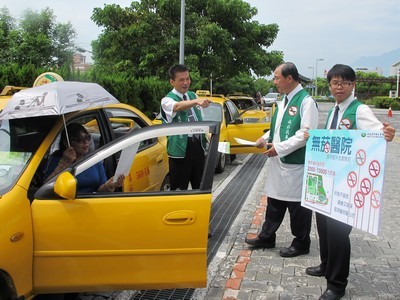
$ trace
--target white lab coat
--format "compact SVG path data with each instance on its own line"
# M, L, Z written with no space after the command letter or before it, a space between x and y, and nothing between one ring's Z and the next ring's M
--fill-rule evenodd
M284 111L290 107L290 102L294 95L303 88L299 84L294 90L287 95L289 101L286 108L284 105L284 101L278 102L278 112L275 129L273 143L278 155L268 159L267 166L267 179L265 187L265 196L280 200L294 202L301 202L301 197L304 168L304 164L290 164L284 163L279 159L306 145L304 135L305 129L314 129L318 127L318 109L314 100L310 96L303 100L299 113L301 114L301 128L291 137L284 141L280 140L281 123ZM262 138L268 141L269 135L269 131Z

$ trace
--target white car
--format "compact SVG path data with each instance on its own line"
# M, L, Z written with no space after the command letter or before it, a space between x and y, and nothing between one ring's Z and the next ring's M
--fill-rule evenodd
M263 103L267 105L267 106L271 106L276 103L277 100L278 102L280 95L280 93L272 92L267 94L263 97L262 98Z

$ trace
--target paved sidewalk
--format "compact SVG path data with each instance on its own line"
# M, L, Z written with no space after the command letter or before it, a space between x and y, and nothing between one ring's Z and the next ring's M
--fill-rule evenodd
M277 247L273 249L253 249L243 242L246 236L255 237L262 224L266 207L266 199L263 195L264 184L266 179L264 170L260 175L235 222L209 267L209 281L207 289L197 289L193 299L223 300L306 299L318 299L326 287L325 278L312 277L305 274L305 267L319 265L319 254L315 220L314 216L311 237L312 241L310 254L292 258L281 258L278 251L291 243L292 237L290 232L288 212L284 221L277 233ZM375 236L357 229L353 229L351 236L352 253L349 282L344 299L400 299L400 240L399 236L400 228L400 198L398 193L400 162L399 156L400 150L400 139L398 133L395 140L388 144L383 210L381 220L381 229L379 235Z

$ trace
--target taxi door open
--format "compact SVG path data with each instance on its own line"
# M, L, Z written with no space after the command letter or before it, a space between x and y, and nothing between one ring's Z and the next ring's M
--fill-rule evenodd
M35 294L51 293L137 289L193 288L206 286L207 277L207 251L208 229L212 197L211 193L220 126L219 122L195 122L195 123L155 125L134 131L102 147L54 178L39 189L32 204L33 233L34 231L33 284ZM210 141L201 185L199 190L147 192L117 192L109 193L77 194L76 176L91 166L122 150L117 172L128 169L134 160L136 147L142 140L176 134L187 134L193 132L207 134Z

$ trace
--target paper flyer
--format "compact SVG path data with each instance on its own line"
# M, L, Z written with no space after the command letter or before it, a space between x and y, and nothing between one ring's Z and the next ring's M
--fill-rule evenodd
M226 154L230 154L230 143L228 142L219 142L218 147L218 152L224 153Z
M254 142L238 138L235 138L236 142L240 143L239 144L252 146L256 146L257 144L258 143Z
M115 173L113 180L114 184L117 180L120 174L124 174L126 177L129 174L134 158L136 155L139 146L139 142L124 149L123 150L119 159L119 160Z

